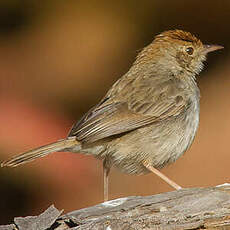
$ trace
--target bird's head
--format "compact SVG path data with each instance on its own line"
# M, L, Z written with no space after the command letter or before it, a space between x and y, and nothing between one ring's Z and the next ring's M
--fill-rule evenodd
M177 75L183 75L184 72L188 76L193 76L193 77L201 71L203 67L203 63L206 59L207 53L224 48L223 46L217 45L204 45L200 40L190 33L180 30L170 30L160 34L156 36L153 42L148 46L144 48L142 52L138 56L136 62L138 64L152 64L153 68L157 68L161 70L170 74Z

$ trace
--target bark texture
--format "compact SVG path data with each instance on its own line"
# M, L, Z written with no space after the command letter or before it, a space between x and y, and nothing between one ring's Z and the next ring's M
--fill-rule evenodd
M230 229L230 184L225 184L220 186L208 188L198 188L184 189L176 191L144 197L137 196L118 199L99 204L95 206L83 209L77 210L67 214L61 215L62 211L58 210L52 205L44 212L38 216L28 217L16 217L13 224L5 226L0 226L0 230L70 230L84 230L88 229L95 230L103 229L107 230L140 229L150 229L157 230L161 229L165 230L172 229Z

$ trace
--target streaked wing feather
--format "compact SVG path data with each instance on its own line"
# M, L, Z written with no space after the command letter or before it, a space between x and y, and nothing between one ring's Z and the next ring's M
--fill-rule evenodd
M101 103L89 111L72 129L69 136L76 136L77 140L84 142L92 142L111 136L127 132L146 125L180 114L185 107L185 100L183 103L177 104L175 98L171 98L170 100L165 100L151 104L143 106L142 107L142 103L139 103L139 109L128 106L128 103L124 102L112 102L106 101L105 103Z

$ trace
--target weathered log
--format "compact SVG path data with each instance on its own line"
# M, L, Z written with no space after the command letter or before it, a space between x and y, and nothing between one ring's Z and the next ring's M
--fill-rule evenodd
M5 226L0 226L0 230L10 230L14 229L21 230L60 230L69 229L82 230L89 229L93 230L100 229L110 230L131 229L164 229L162 230L174 229L230 229L230 184L225 184L220 186L208 188L192 188L144 197L138 196L116 199L87 208L78 210L61 216L62 211L58 211L54 206L49 207L45 212L38 216L28 217L23 218L19 217L15 218L13 224Z

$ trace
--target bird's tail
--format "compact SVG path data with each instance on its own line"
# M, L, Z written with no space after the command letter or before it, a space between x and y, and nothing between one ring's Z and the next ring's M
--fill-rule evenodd
M66 138L68 139L57 140L59 141L43 146L37 148L26 152L15 156L10 159L5 161L1 163L1 167L15 167L22 164L32 161L37 158L43 157L53 152L60 151L79 145L79 150L80 148L80 143L74 138Z

